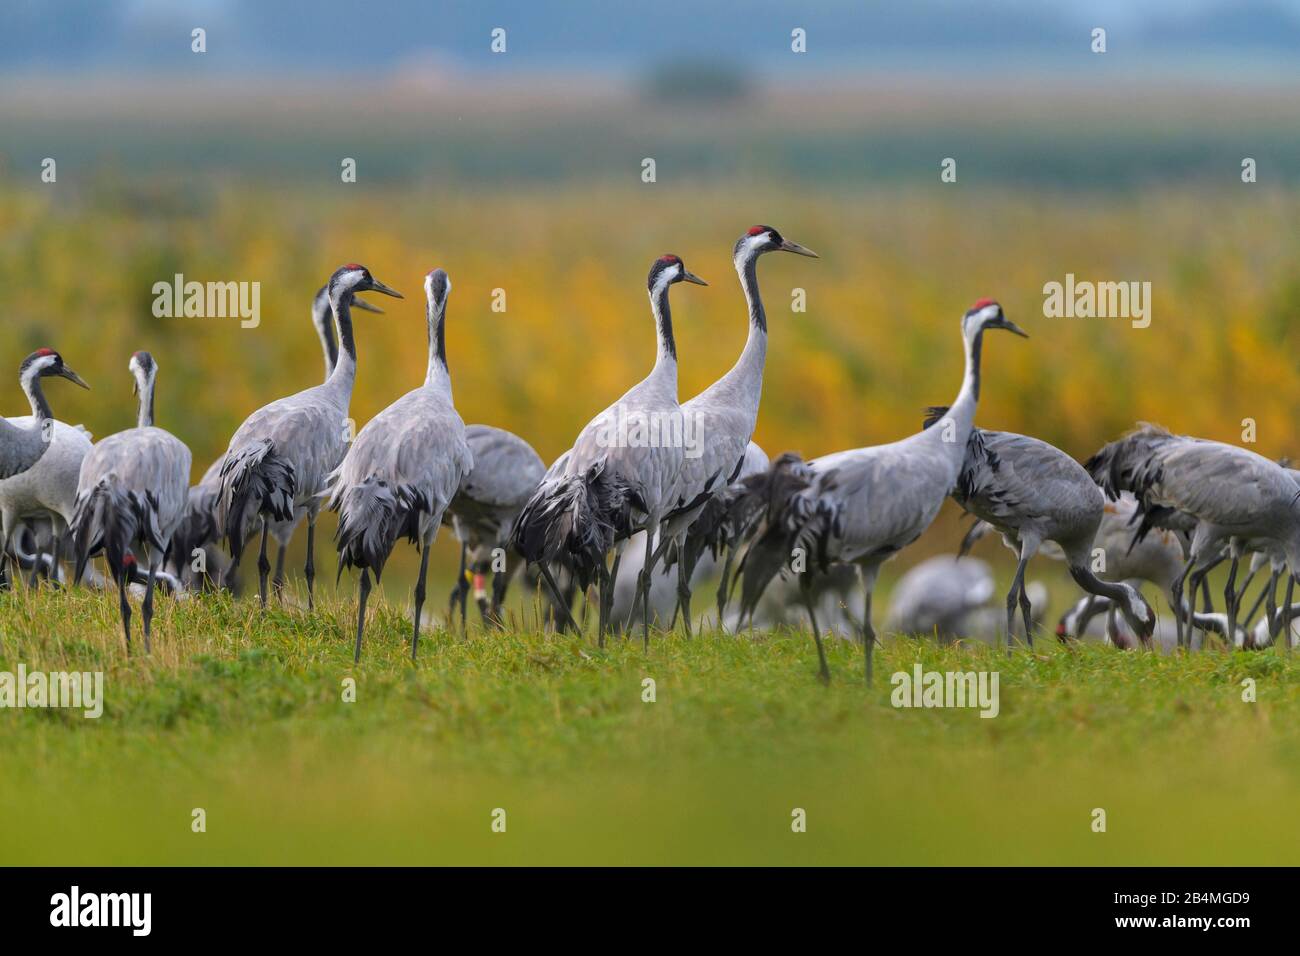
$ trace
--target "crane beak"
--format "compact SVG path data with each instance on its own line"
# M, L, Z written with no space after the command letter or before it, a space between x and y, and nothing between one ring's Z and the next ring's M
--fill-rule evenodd
M352 305L360 310L378 314L384 314L384 310L359 297L353 296Z
M787 240L781 241L780 250L808 257L816 258L820 258L818 254L811 250L797 243Z
M370 291L375 291L400 299L405 298L401 293L372 277Z
M682 280L706 287L708 283L699 277L688 271L683 270Z
M1021 337L1029 338L1028 334L1022 329L1014 323L1004 317L998 323L997 327L1011 332Z
M73 370L65 365L59 374L63 377L71 381L75 384L87 390L91 387Z

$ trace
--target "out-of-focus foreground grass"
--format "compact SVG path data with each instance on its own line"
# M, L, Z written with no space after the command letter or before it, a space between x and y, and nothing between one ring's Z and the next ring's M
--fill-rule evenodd
M1300 660L1271 652L1163 657L1090 646L1068 650L1046 640L1009 658L991 649L891 638L880 655L875 688L863 689L859 647L832 640L833 684L826 690L814 679L815 655L807 634L656 636L647 655L637 641L616 641L603 653L588 639L540 634L426 631L418 666L408 661L408 620L397 604L377 607L361 666L351 663L351 603L329 601L315 616L220 598L160 603L152 656L124 654L113 597L82 591L59 594L21 590L0 597L1 670L103 670L106 704L98 721L64 710L8 711L0 723L0 817L8 822L0 853L4 863L1084 863L1290 863L1299 833L1292 809L1300 778ZM928 670L998 670L1001 712L989 720L970 710L908 710L890 706L889 675L919 662ZM1257 680L1258 703L1242 702L1242 680ZM807 833L790 829L795 808L807 811ZM191 832L193 809L206 811L206 833ZM506 833L490 829L496 808L506 810ZM656 702L642 702L645 677L656 681ZM1106 811L1106 833L1091 829L1096 807ZM356 701L343 702L345 678L356 679Z

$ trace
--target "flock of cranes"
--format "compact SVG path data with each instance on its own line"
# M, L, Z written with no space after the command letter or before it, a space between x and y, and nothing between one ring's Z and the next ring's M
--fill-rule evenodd
M495 427L464 424L454 404L444 336L451 279L439 268L425 276L428 360L425 379L351 436L348 412L358 365L351 310L382 312L361 293L403 297L358 264L343 265L313 297L312 318L324 355L324 382L256 409L236 430L225 452L191 488L191 451L154 421L158 364L148 352L133 353L128 364L139 398L136 425L94 443L84 429L55 420L41 382L58 376L88 388L57 352L42 348L23 361L19 375L33 415L0 420L0 569L10 587L24 566L58 581L67 537L76 572L108 587L88 563L101 554L118 591L124 639L131 649L131 585L143 585L142 630L148 651L155 591L232 584L248 544L256 540L259 602L283 588L286 545L305 518L307 607L314 608L316 523L323 507L337 512L338 568L358 571L354 659L361 657L369 593L401 537L419 550L410 653L417 656L431 545L443 523L461 543L461 566L448 608L465 620L470 581L483 622L500 626L506 587L522 565L541 579L548 618L559 629L582 627L572 610L578 592L595 602L597 642L638 620L647 647L653 619L691 631L691 593L704 573L719 570L718 621L740 589L731 628L751 627L765 600L803 609L814 637L822 681L830 679L817 610L834 607L861 640L868 683L877 642L871 600L881 565L919 538L950 496L978 519L962 547L995 530L1019 559L1005 606L1005 638L1010 652L1018 610L1031 647L1037 614L1024 575L1038 552L1064 560L1084 596L1061 620L1057 635L1083 634L1093 616L1105 615L1107 639L1119 647L1151 645L1158 617L1134 584L1151 581L1174 609L1176 645L1191 648L1197 631L1215 631L1240 646L1259 647L1291 633L1293 570L1300 567L1300 474L1240 447L1181 436L1144 424L1081 464L1041 439L975 427L985 334L999 329L1027 337L991 298L978 300L960 319L965 371L952 405L931 407L920 431L892 443L843 451L807 461L788 453L771 462L754 442L769 332L758 283L758 259L771 252L817 255L768 226L754 226L736 241L732 256L747 304L747 340L733 368L700 394L681 403L669 291L680 282L707 285L672 254L654 260L647 280L656 352L650 373L590 421L549 469L524 439ZM889 622L951 636L992 593L988 572L947 559L917 569ZM1230 561L1222 614L1213 611L1205 575L1220 562ZM1272 574L1253 606L1243 612L1245 588L1266 563ZM1238 564L1249 555L1251 573L1238 589ZM1262 602L1267 616L1251 631L1248 623ZM1288 593L1279 608L1275 590L1285 573ZM1107 559L1102 578L1093 564L1099 550ZM628 441L627 422L648 426ZM267 548L278 545L274 576ZM862 609L846 606L856 591Z

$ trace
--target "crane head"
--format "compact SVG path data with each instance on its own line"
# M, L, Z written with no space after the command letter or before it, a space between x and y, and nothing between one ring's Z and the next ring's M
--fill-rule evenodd
M648 276L648 287L652 295L674 283L685 281L704 286L708 283L688 271L680 257L674 254L665 254L654 261Z
M129 361L128 368L133 377L133 393L139 394L148 390L156 377L157 371L157 366L149 351L138 351L133 353Z
M329 281L329 294L332 301L341 301L343 296L359 292L374 291L397 298L403 298L402 294L374 278L366 267L356 263L350 263L337 269Z
M29 378L58 376L65 378L84 388L90 388L76 372L64 364L61 354L49 348L41 348L29 355L20 366L20 379L25 383Z
M971 338L984 330L995 329L1003 329L1022 337L1028 338L1028 334L1006 317L999 303L989 298L981 298L963 316L962 326L964 337Z
M785 238L774 228L766 225L756 225L749 228L737 241L733 250L733 257L738 261L744 261L768 252L783 251L814 258L819 258L818 254L803 246Z
M425 276L424 287L429 305L440 311L445 308L446 302L452 286L448 275L445 270L439 268L431 271Z

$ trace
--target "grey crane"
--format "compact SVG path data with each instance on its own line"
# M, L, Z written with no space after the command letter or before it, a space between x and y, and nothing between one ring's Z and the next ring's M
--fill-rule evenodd
M270 567L266 552L270 525L277 521L292 521L298 508L304 509L308 527L305 573L310 610L314 604L314 546L315 526L327 478L343 460L351 430L348 414L357 361L350 307L355 293L374 291L402 299L401 294L373 277L367 268L354 262L338 268L329 281L327 293L341 349L336 365L326 382L264 406L246 419L232 437L220 470L218 520L232 557L232 574L241 560L248 524L260 516L262 529L259 559L259 596L265 608Z
M467 568L473 575L476 602L484 625L500 626L502 606L509 582L521 562L511 559L510 531L516 518L543 478L545 467L539 455L524 439L506 430L483 424L466 426L465 437L473 459L473 467L465 476L444 517L461 543L460 571L450 599L452 611L459 604L463 629L470 583L467 579ZM490 603L483 585L484 576L494 566L494 553L498 548L505 563L502 569L494 571Z
M1183 646L1182 591L1188 574L1217 560L1226 545L1232 560L1224 591L1229 634L1236 633L1237 613L1236 574L1240 556L1247 550L1277 551L1284 557L1293 577L1300 554L1300 512L1296 500L1300 490L1284 468L1260 455L1237 446L1172 434L1158 426L1142 423L1135 431L1103 447L1084 466L1110 498L1131 490L1143 511L1167 507L1194 517L1196 522L1183 572L1173 585L1174 607L1179 623L1179 644ZM1285 603L1284 628L1289 630L1289 601Z
M582 590L595 580L600 589L598 641L603 646L618 567L617 551L612 569L605 564L610 550L639 530L646 530L645 563L639 576L640 592L648 594L654 568L653 547L663 518L670 509L672 489L684 457L684 425L677 394L677 359L669 301L670 286L681 281L708 285L687 270L680 257L668 253L653 262L647 282L657 339L656 362L649 375L585 425L571 448L539 486L520 513L511 536L516 547L529 563L538 563L558 604L562 600L548 566L557 561L574 573ZM649 601L643 606L643 643L649 645Z
M780 251L816 258L818 254L786 238L770 226L754 225L733 246L733 261L747 302L748 334L744 348L733 367L710 386L681 406L684 421L699 440L699 447L685 456L668 499L676 503L666 517L659 547L662 556L670 546L681 547L692 523L698 518L706 503L738 477L756 424L761 397L768 336L766 316L758 288L757 261L765 253ZM691 628L691 566L678 560L677 605L688 635Z
M217 509L220 496L222 455L207 470L199 482L190 488L185 512L173 538L173 551L170 562L177 577L185 577L196 548L208 552L205 563L212 564L212 548L222 536L217 520ZM321 344L324 366L324 382L328 381L337 362L338 351L328 293L328 283L315 292L311 305L311 320ZM269 533L278 545L271 585L276 594L282 593L287 547L297 526L307 513L307 506L295 507L292 519L275 521L270 524ZM357 296L352 296L350 305L363 311L384 315L382 309ZM257 514L249 514L250 522L244 530L245 537L256 530ZM227 580L227 585L233 587L233 577Z
M135 351L128 364L140 402L136 427L109 436L94 445L82 463L72 524L77 561L75 579L80 580L90 557L102 550L119 590L119 606L128 653L131 641L128 589L138 564L136 549L146 556L148 571L142 614L145 649L149 652L155 582L185 504L192 459L188 447L171 433L153 425L157 364L148 352Z
M805 462L792 453L779 457L768 472L750 480L750 490L768 505L742 563L741 616L753 609L767 585L794 557L807 565L799 570L803 594L809 594L812 577L835 563L856 564L865 596L861 633L864 649L866 681L870 683L876 633L871 622L872 593L881 564L915 541L931 523L959 477L980 391L980 363L984 332L1001 328L1027 338L1027 334L1006 318L999 303L983 298L964 314L960 325L966 364L961 388L951 408L935 426L891 444L843 451ZM811 604L807 605L819 659L819 677L826 683L830 675Z
M474 464L463 422L454 405L445 349L445 313L451 284L445 271L435 268L425 278L429 354L425 382L384 409L360 431L339 468L330 476L329 508L340 513L336 539L339 555L339 572L348 567L360 568L359 600L354 661L360 661L371 570L377 583L398 536L405 535L421 550L420 570L414 593L414 623L411 648L412 661L416 658L426 584L429 552L445 511Z
M886 632L914 635L935 635L942 640L950 640L967 635L967 622L972 613L985 607L994 592L994 579L989 565L982 560L945 554L933 556L915 565L899 578L892 590L884 625Z
M80 463L90 445L90 437L81 426L69 426L54 418L41 386L41 378L63 377L84 388L90 387L51 348L41 348L29 355L19 367L19 380L31 406L32 415L0 419L0 507L0 579L5 579L11 540L20 522L26 518L46 516L54 523L54 569L57 577L59 544L70 517Z
M1105 498L1084 468L1068 454L1041 440L1024 435L975 428L969 434L965 458L952 496L963 508L1000 531L1006 544L1019 555L1017 567L1006 601L1008 652L1013 639L1015 610L1018 601L1023 615L1027 643L1033 647L1031 608L1024 581L1027 564L1045 542L1055 542L1063 552L1072 579L1088 593L1111 599L1145 645L1155 628L1155 614L1140 593L1128 583L1103 581L1091 571L1092 551L1104 514ZM936 407L924 425L929 429L948 413L947 408Z
M32 408L32 416L28 418L0 418L0 479L5 479L31 468L49 449L51 436L48 432L54 419L40 383L40 378L54 376L64 377L83 387L89 388L72 369L66 366L58 353L48 348L41 348L29 355L20 365L19 380Z

